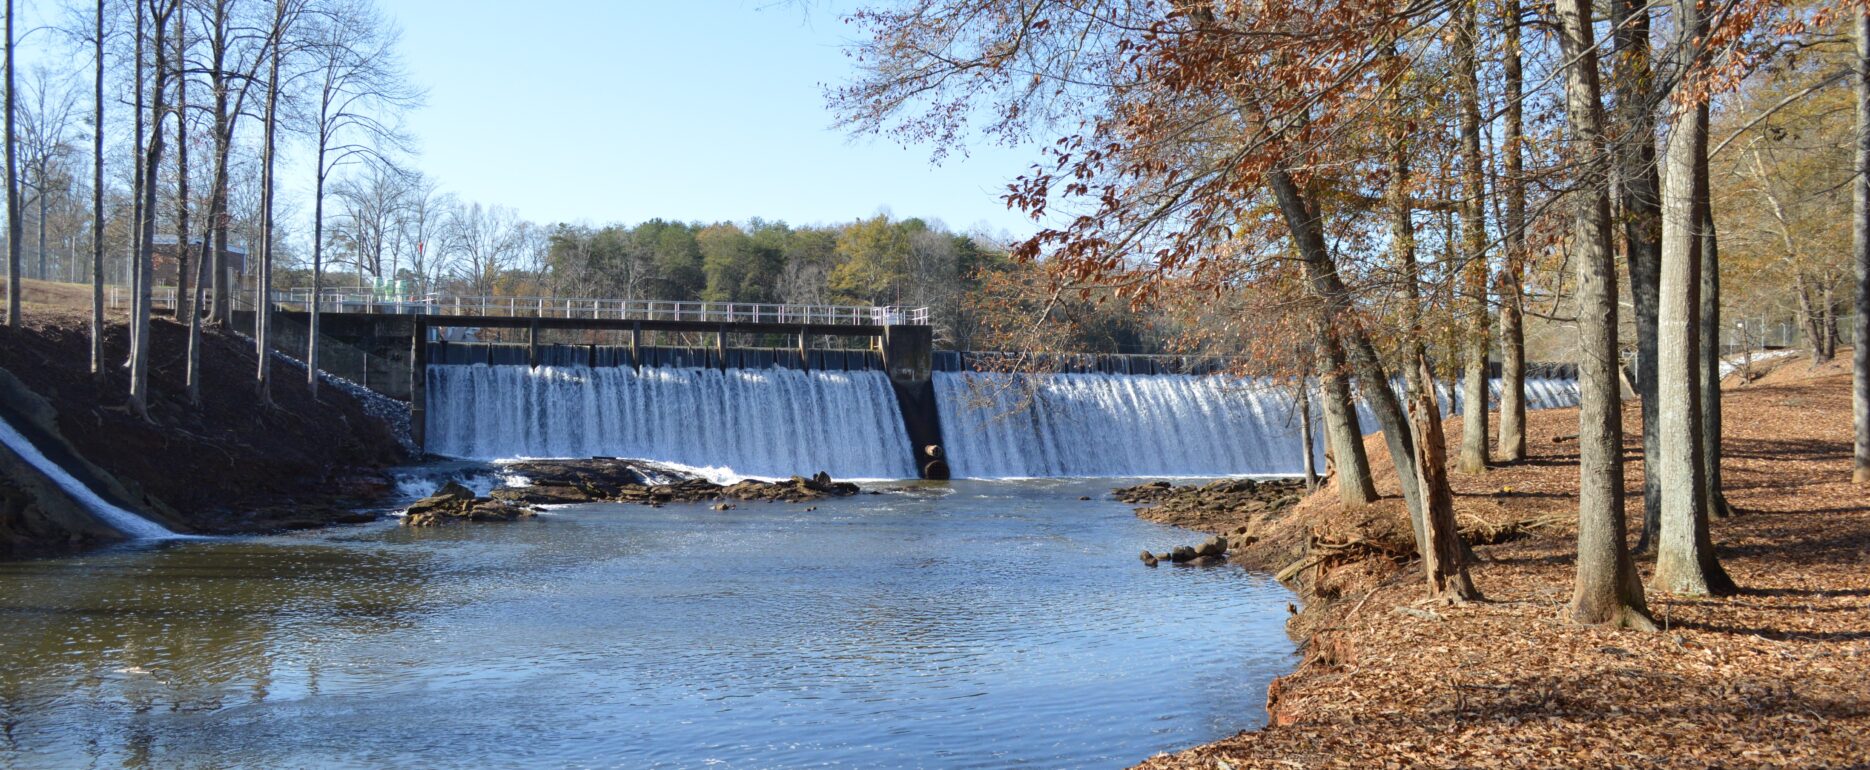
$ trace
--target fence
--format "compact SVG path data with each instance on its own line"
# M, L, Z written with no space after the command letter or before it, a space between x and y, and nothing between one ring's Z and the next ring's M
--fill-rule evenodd
M815 305L580 298L462 296L436 293L390 298L362 290L327 289L318 294L319 311L440 315L682 321L724 323L852 325L929 325L929 311L927 307ZM278 309L304 311L311 307L313 296L309 290L297 289L272 292L273 304ZM175 308L175 287L152 287L152 303L157 308ZM107 299L112 308L128 307L128 292L119 287L110 288ZM251 301L235 300L238 308L250 307Z

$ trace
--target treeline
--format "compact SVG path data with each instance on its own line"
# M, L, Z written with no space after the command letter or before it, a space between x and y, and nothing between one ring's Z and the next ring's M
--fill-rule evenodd
M979 342L980 310L973 299L986 275L1015 268L1003 249L978 236L953 233L920 219L895 220L881 215L837 226L792 227L782 222L696 224L655 219L633 226L558 225L550 229L538 268L512 275L514 286L496 288L561 296L726 302L928 307L942 342L966 350Z
M952 150L978 139L1044 140L1030 172L1011 184L1011 205L1057 224L1012 247L1015 258L1041 267L999 294L1011 329L1042 339L1062 304L1102 299L1168 312L1179 335L1210 351L1243 353L1243 369L1282 376L1321 405L1341 501L1353 507L1376 499L1354 400L1361 396L1395 463L1432 600L1458 602L1479 597L1455 523L1447 475L1525 459L1525 365L1530 340L1577 360L1581 382L1578 572L1568 620L1653 628L1633 554L1654 554L1656 585L1672 594L1725 595L1738 590L1715 554L1709 519L1729 512L1722 495L1720 353L1731 301L1764 315L1774 302L1793 304L1821 358L1836 348L1843 295L1855 295L1857 340L1870 335L1870 17L1856 4L1680 0L1666 4L1496 1L1415 4L1268 2L1049 4L932 0L871 3L854 14L860 72L830 96L846 127ZM1626 540L1620 382L1633 382L1641 404L1645 486L1635 549ZM1870 482L1870 356L1857 346L1857 480ZM1447 456L1434 382L1456 379L1467 405L1455 454ZM1488 368L1497 354L1502 374L1498 412L1488 414ZM1853 222L1839 215L1854 196Z

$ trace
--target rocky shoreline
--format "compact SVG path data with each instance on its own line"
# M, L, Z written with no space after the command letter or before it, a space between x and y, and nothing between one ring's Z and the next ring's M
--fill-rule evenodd
M1232 478L1216 480L1202 485L1175 485L1165 480L1113 489L1112 496L1117 500L1134 505L1138 516L1152 522L1213 533L1208 539L1195 546L1181 545L1156 553L1144 550L1139 559L1147 566L1154 567L1165 561L1180 566L1211 566L1226 563L1230 553L1259 541L1253 531L1268 518L1297 504L1306 492L1304 481L1296 479L1269 479Z
M823 471L809 478L796 476L784 481L744 480L725 486L684 471L646 461L599 457L579 460L542 460L521 462L503 466L508 473L524 481L522 485L498 488L481 498L453 481L443 486L437 493L412 505L403 519L403 526L420 527L459 522L512 521L532 517L539 506L605 502L659 506L675 503L716 502L717 511L734 507L730 501L803 503L859 493L856 484L834 481Z
M1296 505L1306 493L1305 483L1299 479L1269 479L1234 478L1217 480L1203 485L1175 485L1167 481L1158 481L1112 490L1117 500L1137 506L1137 514L1146 520L1192 529L1223 531L1238 527L1244 518L1274 514Z

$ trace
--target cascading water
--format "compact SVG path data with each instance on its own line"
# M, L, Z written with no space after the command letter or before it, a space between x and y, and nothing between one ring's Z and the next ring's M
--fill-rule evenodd
M741 476L778 477L824 471L838 478L915 478L905 427L890 384L882 372L672 368L513 366L476 364L428 367L426 436L429 450L438 454L481 460L533 457L618 456L716 468Z
M1040 376L937 372L935 382L948 458L956 476L978 478L1029 477L1211 476L1302 473L1303 464L1299 441L1299 417L1291 399L1264 383L1231 378L1170 375L1062 374Z
M88 509L101 521L132 539L169 539L183 537L156 523L107 501L42 452L28 439L2 418L0 420L0 442L55 483L70 496Z
M972 478L1284 475L1303 472L1299 416L1290 392L1263 381L1214 376L1082 374L1027 375L937 372L934 376L946 451L954 476ZM1536 409L1576 406L1579 394L1574 380L1544 377L1527 379L1528 407ZM1322 418L1315 419L1315 458L1323 468ZM1378 429L1373 415L1359 403L1360 424L1368 433Z

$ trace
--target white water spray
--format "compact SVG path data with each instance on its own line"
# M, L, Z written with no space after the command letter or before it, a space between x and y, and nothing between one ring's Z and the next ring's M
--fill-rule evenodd
M788 369L711 369L655 367L637 371L628 367L539 366L431 365L428 375L427 446L434 453L470 459L616 456L719 469L738 476L781 477L825 471L838 478L900 479L916 477L903 420L887 378L878 371L799 371Z
M4 420L0 418L0 441L24 460L50 479L74 499L91 511L98 519L132 539L170 539L183 537L150 520L107 501L44 454L27 438Z
M974 478L1289 475L1303 472L1299 416L1290 392L1267 381L1214 376L1083 374L1023 375L937 372L934 378L947 454L955 476ZM1526 389L1529 409L1575 406L1578 402L1576 382L1560 378L1527 378ZM1314 414L1317 467L1323 467L1323 420ZM1379 428L1373 414L1359 403L1360 423L1367 433Z

